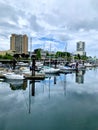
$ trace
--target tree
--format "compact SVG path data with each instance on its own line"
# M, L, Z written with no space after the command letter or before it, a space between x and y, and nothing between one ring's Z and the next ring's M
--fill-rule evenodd
M14 54L13 57L17 59L19 58L19 54Z
M62 52L58 51L57 53L56 51L56 57L62 57Z
M25 58L25 53L22 53L21 56L23 58Z
M3 56L1 57L4 59L12 59L13 57L9 54L7 53Z
M2 57L4 56L0 55L0 59L4 58Z
M88 57L84 55L82 56L81 57L82 60L87 60L88 58Z
M80 54L77 54L79 60L80 58L81 60L81 58Z
M37 50L36 57L39 61L41 58L41 50Z
M25 54L25 58L28 59L29 58L29 54Z

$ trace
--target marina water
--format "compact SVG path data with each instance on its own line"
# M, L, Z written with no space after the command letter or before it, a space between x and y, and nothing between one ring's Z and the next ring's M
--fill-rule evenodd
M92 69L88 69L75 72L67 74L52 75L48 75L44 80L40 81L32 81L28 80L24 81L15 81L5 80L1 82L0 83L0 130L98 130L98 68L90 68Z

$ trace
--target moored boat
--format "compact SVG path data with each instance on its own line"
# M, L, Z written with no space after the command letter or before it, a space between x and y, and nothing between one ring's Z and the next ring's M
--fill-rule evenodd
M58 73L60 72L60 69L52 68L53 67L44 66L41 70L40 72L47 74L51 73L49 74Z
M5 77L5 78L10 79L18 79L19 80L24 79L24 75L22 74L16 74L12 72L3 74Z

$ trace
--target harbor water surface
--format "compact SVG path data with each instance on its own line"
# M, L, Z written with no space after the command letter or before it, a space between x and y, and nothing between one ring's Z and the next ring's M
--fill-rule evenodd
M87 69L85 70L67 74L53 75L48 75L44 80L40 81L29 81L31 80L23 81L16 81L5 80L1 82L0 83L0 130L98 130L98 70L97 68L93 68L91 69Z

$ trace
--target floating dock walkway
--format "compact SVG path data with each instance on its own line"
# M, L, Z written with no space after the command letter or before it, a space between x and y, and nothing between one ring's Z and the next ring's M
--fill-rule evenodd
M24 75L25 79L29 80L27 79L34 80L44 80L45 79L45 75L33 75L35 76L29 75ZM3 79L5 79L5 76L2 74L0 74L0 78Z

